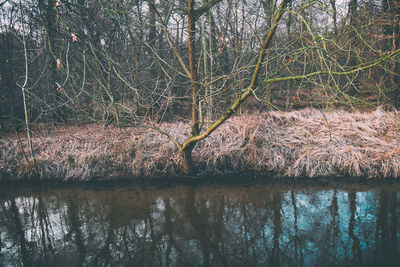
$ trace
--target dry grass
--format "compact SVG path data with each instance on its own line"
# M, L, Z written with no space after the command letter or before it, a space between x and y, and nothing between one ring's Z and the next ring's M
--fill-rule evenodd
M274 173L279 176L297 177L334 176L400 177L400 114L396 111L386 112L381 109L368 113L339 111L329 112L324 115L316 109L305 109L300 111L286 112L272 112L255 115L245 115L232 118L204 141L198 143L193 153L200 174L225 174L235 172L254 171L263 175ZM42 178L54 177L69 180L82 180L118 176L132 176L130 177L181 175L179 168L179 157L176 146L166 137L144 128L128 128L120 130L113 128L103 129L101 125L88 125L81 127L60 127L51 134L46 136L35 135L33 142L39 165L39 173ZM15 136L0 138L0 175L14 178L26 176L28 169ZM159 126L181 142L186 138L189 131L188 123L164 123ZM26 150L26 139L22 140Z

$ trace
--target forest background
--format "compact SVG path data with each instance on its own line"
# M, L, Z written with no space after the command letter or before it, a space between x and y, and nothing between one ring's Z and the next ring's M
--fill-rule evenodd
M353 0L336 1L208 0L171 0L167 1L147 0L91 0L57 1L53 0L23 1L0 1L0 123L2 131L19 131L26 128L29 137L31 126L51 129L60 124L79 125L95 122L107 126L114 123L117 127L142 126L150 128L169 138L179 148L184 174L192 173L192 152L197 142L207 137L233 114L260 113L273 110L288 111L311 106L323 112L336 109L356 110L373 110L379 107L400 107L399 75L400 21L400 2L396 0L368 1ZM179 140L165 128L159 126L164 122L178 122L190 120L190 130L183 127L179 130L191 133Z

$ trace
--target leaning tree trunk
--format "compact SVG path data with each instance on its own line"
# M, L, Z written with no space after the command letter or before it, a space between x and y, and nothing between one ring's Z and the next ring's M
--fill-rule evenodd
M195 52L195 25L196 21L194 5L194 0L188 0L188 40L189 63L191 84L192 98L192 115L191 136L195 136L199 133L201 126L200 114L199 110L198 101L198 91L196 67L197 64ZM196 143L197 142L193 142L193 143L181 150L182 168L183 172L187 175L192 174L193 170L192 151Z

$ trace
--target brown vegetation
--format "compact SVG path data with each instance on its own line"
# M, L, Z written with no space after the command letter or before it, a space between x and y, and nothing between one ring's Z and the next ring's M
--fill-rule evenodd
M318 110L309 108L300 111L284 112L270 112L257 115L246 115L233 117L213 133L208 139L200 141L193 152L193 158L196 163L198 175L220 175L253 171L261 175L271 175L294 177L340 176L367 177L400 177L400 114L396 110L388 112L381 109L370 112L354 112L338 111L322 113ZM43 137L43 133L34 132L33 143L38 163L38 173L42 179L61 178L65 180L90 180L95 178L128 177L144 177L182 175L179 166L179 153L176 145L165 136L144 128L124 128L120 130L113 127L105 129L100 125L93 124L84 126L65 126L57 128L51 133ZM0 171L2 179L12 179L31 176L19 142L14 134L0 139ZM160 128L166 131L180 143L187 138L182 132L189 133L189 122L161 123ZM27 140L21 139L24 149L27 150Z

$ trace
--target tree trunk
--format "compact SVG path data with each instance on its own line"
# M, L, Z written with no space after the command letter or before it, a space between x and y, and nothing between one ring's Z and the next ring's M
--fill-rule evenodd
M187 23L188 37L188 44L190 75L191 82L192 100L192 115L191 136L195 136L199 133L201 125L200 125L198 101L197 82L197 76L196 70L197 60L195 52L195 26L196 20L194 14L194 0L188 0L188 19ZM182 168L185 175L191 175L193 171L193 163L191 154L196 142L193 143L181 150Z
M155 48L157 34L156 29L156 17L155 6L155 2L154 0L150 0L149 3L149 9L148 13L149 27L148 41L149 45L153 48Z
M198 60L196 53L195 37L196 29L196 21L214 5L222 0L213 0L206 2L201 2L204 4L196 10L195 7L195 0L187 0L187 21L188 41L187 39L188 47L188 54L189 62L190 76L192 99L192 122L190 136L191 134L191 139L199 134L202 127L201 106L199 103L199 95L198 87L199 82L196 68ZM192 174L193 170L192 151L197 141L193 141L186 145L180 147L182 163L182 169L185 174L188 175Z
M384 18L384 24L383 29L384 37L386 37L382 43L382 50L389 53L393 52L400 48L400 20L400 0L382 0L382 14ZM398 86L400 79L399 77L400 73L400 64L393 59L392 64L391 72L392 71L391 77L391 81L394 86ZM400 91L399 89L394 92L395 101L397 105L400 103Z
M356 26L357 9L358 5L357 0L350 0L350 1L348 5L348 13L350 17L350 25L354 27Z
M193 7L193 0L188 0L188 32L189 60L192 88L192 119L191 136L180 145L180 150L182 162L182 169L185 174L191 174L193 170L193 165L191 153L196 143L208 136L233 115L236 110L240 107L241 103L247 99L257 85L259 73L264 60L266 47L268 47L275 32L282 15L284 14L287 3L292 0L284 0L282 1L273 21L271 28L265 37L259 53L257 64L254 68L250 85L248 87L223 114L223 115L202 133L200 134L201 125L200 122L197 101L197 94L195 66L196 66L195 61L196 59L194 51L194 22L196 18ZM218 1L216 0L207 3L215 3Z
M333 11L332 14L333 23L334 31L335 36L337 33L337 15L336 4L336 0L330 0L330 3Z
M205 83L209 81L208 68L208 60L207 49L206 34L205 23L206 19L204 16L201 20L201 34L202 46L203 66L203 71L204 75L203 80ZM210 112L209 111L210 105L208 97L209 95L209 87L211 86L205 86L205 92L204 90L205 99L204 103L205 102L204 106L207 110L206 119L208 121L212 119L209 116ZM202 0L202 4L204 4L206 0Z
M190 74L191 83L192 99L192 117L191 136L195 136L199 133L201 126L199 115L198 98L198 88L197 73L196 69L197 63L196 51L195 42L195 26L196 20L194 12L194 0L188 0L188 23L187 27L188 31L188 46Z
M193 165L192 152L195 145L195 143L192 143L192 144L186 147L180 152L181 154L181 164L182 170L185 175L192 175L194 172Z
M50 62L47 66L46 77L47 84L44 96L46 103L57 104L57 99L55 96L56 83L59 77L58 70L57 60L60 56L59 39L57 25L57 12L54 0L39 0L38 3L39 8L42 18L47 36L47 54ZM46 115L46 119L48 123L53 123L55 116L54 111ZM60 110L55 110L56 112Z

